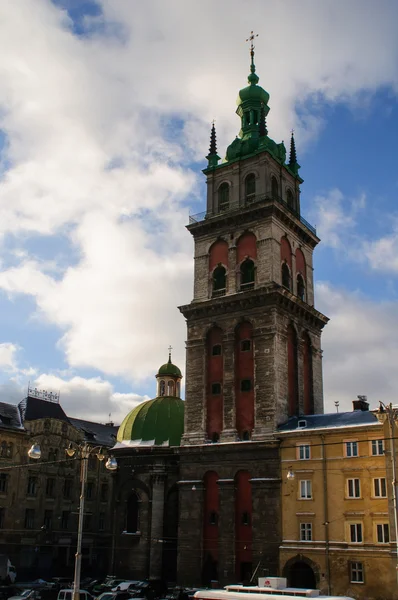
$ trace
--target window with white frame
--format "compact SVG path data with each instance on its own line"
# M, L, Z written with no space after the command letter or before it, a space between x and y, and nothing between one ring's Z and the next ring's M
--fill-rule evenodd
M350 563L350 582L353 583L364 583L364 567L362 562L358 562L354 561Z
M300 523L300 541L312 541L312 523Z
M347 497L350 498L360 498L361 496L360 483L360 479L358 478L349 478L351 479L347 479Z
M377 542L383 544L388 543L390 542L389 525L388 523L382 523L376 525Z
M346 457L357 457L358 455L358 442L356 441L349 441L345 442L345 449Z
M386 478L375 478L374 480L373 478L374 490L374 497L383 497L383 498L387 497L387 495Z
M377 439L375 440L371 440L371 452L373 456L377 456L385 454L384 453L384 440L382 439Z
M312 499L312 481L310 480L302 480L298 483L300 483L300 499Z
M310 445L308 444L299 444L298 447L298 452L297 452L299 461L300 460L309 460L311 457L310 449Z
M363 532L362 523L352 523L349 525L350 537L350 542L353 543L362 543L363 541Z

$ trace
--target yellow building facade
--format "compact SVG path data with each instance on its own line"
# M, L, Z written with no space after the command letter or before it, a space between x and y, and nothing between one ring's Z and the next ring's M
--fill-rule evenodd
M318 588L324 593L349 596L360 599L397 599L397 560L392 501L391 455L389 449L389 435L385 414L370 412L364 397L354 403L354 412L306 416L302 418L293 417L281 428L282 492L282 542L280 548L280 571L292 586Z

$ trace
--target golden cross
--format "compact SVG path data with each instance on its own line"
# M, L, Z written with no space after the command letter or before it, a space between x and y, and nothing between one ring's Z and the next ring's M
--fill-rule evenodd
M250 40L250 51L253 52L254 48L254 44L253 42L256 37L258 37L259 34L255 34L253 33L255 32L251 31L250 35L246 40L246 42L249 42Z

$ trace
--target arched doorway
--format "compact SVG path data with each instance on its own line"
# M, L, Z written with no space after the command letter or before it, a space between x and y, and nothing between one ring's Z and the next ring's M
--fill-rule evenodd
M310 589L316 589L316 579L315 574L312 568L307 563L303 561L298 560L290 565L287 576L288 578L288 583L290 587Z

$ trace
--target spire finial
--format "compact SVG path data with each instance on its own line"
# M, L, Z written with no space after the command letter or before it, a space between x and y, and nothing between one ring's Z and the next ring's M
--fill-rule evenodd
M290 147L289 166L291 166L292 167L297 164L297 158L295 142L294 135L294 131L292 128L291 133L291 142Z
M172 349L171 345L168 347L169 355L168 363L171 364L172 360L171 362L171 352L173 348Z
M213 118L211 130L210 141L209 155L215 155L217 154L216 135L215 125L215 121Z
M252 31L251 31L249 36L246 40L246 42L250 42L250 46L251 64L251 72L253 73L255 72L254 57L254 50L255 48L254 43L254 39L259 36Z

